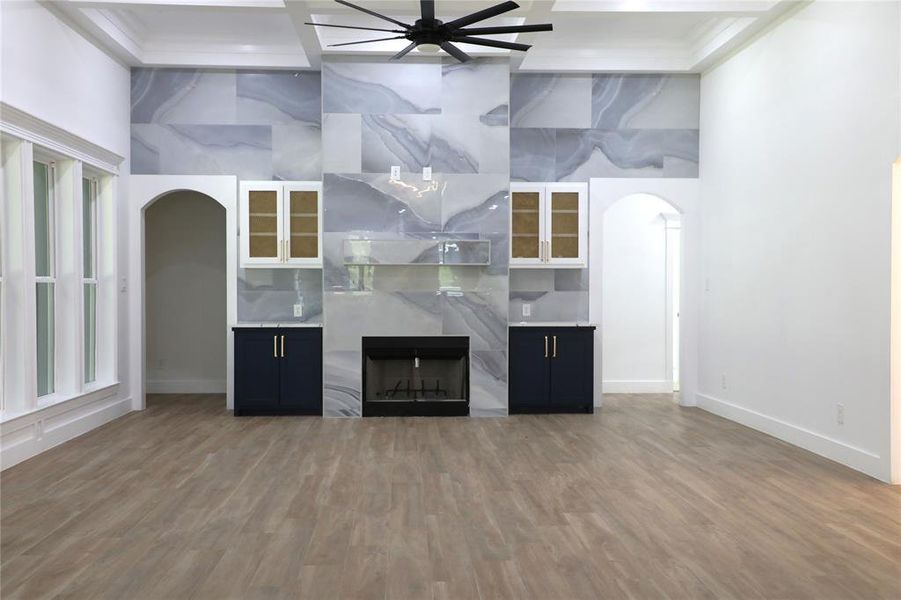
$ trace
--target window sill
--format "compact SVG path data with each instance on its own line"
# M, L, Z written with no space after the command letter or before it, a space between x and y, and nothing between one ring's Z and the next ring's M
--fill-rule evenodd
M4 412L0 417L0 423L4 424L33 415L52 408L65 405L77 405L112 396L118 393L119 382L103 383L104 384L93 383L88 386L80 393L67 395L56 393L40 397L34 407L13 412Z

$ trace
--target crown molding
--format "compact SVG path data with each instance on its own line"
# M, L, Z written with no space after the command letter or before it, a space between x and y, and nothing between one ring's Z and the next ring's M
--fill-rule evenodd
M117 175L124 157L30 114L0 100L0 131L15 137L26 140L49 150L81 161L110 174Z

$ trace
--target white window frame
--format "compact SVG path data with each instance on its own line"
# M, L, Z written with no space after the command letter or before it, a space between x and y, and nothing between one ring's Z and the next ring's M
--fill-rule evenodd
M38 315L35 308L33 328L35 339L35 352L33 358L35 362L35 393L38 403L43 403L52 400L57 393L58 386L57 375L58 320L59 312L57 300L57 274L58 264L57 249L58 245L57 216L58 209L56 194L56 166L54 161L38 154L37 148L32 162L46 165L48 169L48 196L49 226L48 241L50 245L49 252L49 269L50 275L40 276L36 274L37 264L37 256L33 257L35 273L34 278L35 300L37 296L37 285L49 283L53 286L53 349L52 363L53 367L53 387L52 391L42 396L37 394L38 385L37 360L37 323ZM33 214L35 204L34 185L32 185L32 194L30 208Z
M88 180L93 203L91 230L91 250L92 274L89 278L84 272L84 255L81 261L82 301L84 301L84 290L87 285L94 285L94 355L94 379L89 382L86 378L86 366L88 359L87 353L82 353L81 379L82 385L89 388L95 385L98 379L98 370L99 316L98 306L100 299L99 260L100 245L101 241L98 229L100 222L100 208L99 178L88 172L84 172L81 180ZM87 326L85 315L84 306L82 306L81 317L82 322L81 331L81 340L82 348L86 350ZM82 227L80 247L84 253L84 231ZM87 198L82 197L82 218L85 203Z

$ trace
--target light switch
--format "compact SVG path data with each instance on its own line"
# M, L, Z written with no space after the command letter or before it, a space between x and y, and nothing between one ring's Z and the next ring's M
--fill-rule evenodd
M525 302L522 306L522 316L525 317L530 317L531 315L531 305Z
M400 166L392 166L391 168L391 172L390 176L391 180L399 180L400 178Z
M425 167L423 167L422 174L423 180L426 181L431 181L432 179L432 168L429 166Z
M294 317L302 317L303 315L303 305L298 303L293 305L293 313Z

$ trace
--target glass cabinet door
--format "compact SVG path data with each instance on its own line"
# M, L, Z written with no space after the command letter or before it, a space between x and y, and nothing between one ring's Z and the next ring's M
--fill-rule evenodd
M249 189L247 193L247 210L246 229L249 247L246 253L250 260L276 261L280 258L279 213L279 193L277 189Z
M551 224L550 233L551 259L578 259L580 244L580 213L579 191L550 191L550 218Z
M542 193L541 188L530 189L526 186L520 187L511 188L511 208L512 212L511 227L511 262L518 263L540 263L542 259L542 252L543 230Z
M319 231L320 205L320 194L318 189L297 189L292 186L286 187L288 210L288 245L288 260L294 262L305 262L318 259L320 255Z

